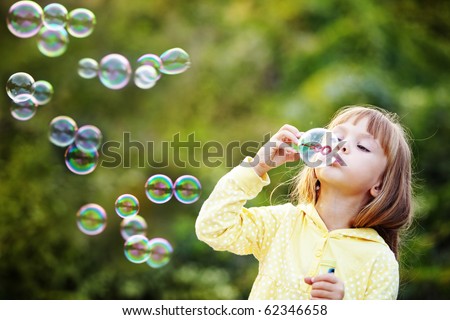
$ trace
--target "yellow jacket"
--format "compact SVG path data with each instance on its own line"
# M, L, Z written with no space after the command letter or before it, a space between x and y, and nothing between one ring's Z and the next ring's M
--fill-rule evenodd
M198 238L217 250L222 251L226 250L240 255L253 254L259 262L259 272L251 291L249 299L309 299L311 287L304 282L304 277L326 273L329 268L335 268L335 275L345 283L345 299L397 299L399 280L398 263L392 251L374 229L365 228L340 229L329 232L313 204L295 206L290 203L275 206L244 208L246 201L255 197L270 180L268 176L259 177L251 167L240 165L221 178L208 199L204 202L196 222L196 231Z

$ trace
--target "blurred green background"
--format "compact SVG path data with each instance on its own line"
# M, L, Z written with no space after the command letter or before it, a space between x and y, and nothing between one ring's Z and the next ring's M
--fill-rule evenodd
M57 58L44 57L36 48L36 39L18 39L6 27L6 15L14 0L2 0L0 6L0 79L4 86L12 73L22 71L53 84L55 93L51 103L39 109L35 117L25 123L13 119L9 111L10 101L5 92L0 97L0 299L246 299L257 272L257 261L252 257L214 251L195 237L194 224L200 207L220 177L247 155L252 155L257 148L236 149L223 155L220 167L210 168L203 160L199 166L176 167L169 152L168 167L139 166L140 153L135 149L121 151L131 162L129 168L98 168L90 175L78 176L69 172L64 163L64 151L48 142L48 123L58 115L72 116L79 125L94 124L102 130L105 141L121 141L124 133L129 132L132 141L153 141L156 148L150 151L155 160L162 158L161 141L171 141L177 133L184 142L192 132L202 145L214 140L225 146L233 141L261 143L286 122L302 130L325 125L337 108L348 104L371 103L398 113L412 135L416 189L416 220L405 239L401 257L401 276L400 299L450 299L450 182L449 149L450 127L450 2L409 0L284 0L280 1L221 0L210 1L188 0L64 0L58 1L70 10L84 6L96 13L97 23L94 33L84 40L71 37L68 52ZM132 83L122 90L109 90L96 79L81 79L77 73L78 60L87 57L98 60L110 53L119 53L127 57L135 69L137 58L146 53L160 54L173 47L181 47L190 54L192 65L184 74L162 77L154 88L142 91ZM123 240L119 232L120 219L114 211L114 201L123 193L133 193L141 201L141 214L149 225L147 236L168 238L174 248L174 256L166 267L159 269L128 262L123 253ZM202 198L194 204L184 205L174 199L163 205L152 204L144 195L144 182L156 172L166 174L174 180L185 173L197 176L203 184ZM90 202L101 204L108 213L108 226L102 234L90 237L77 230L75 214L81 206ZM248 205L266 205L270 203L270 193L277 184L287 180L298 168L284 168L272 172L273 183ZM283 186L275 192L272 202L284 201L288 188ZM197 148L193 154L201 161L206 151ZM193 153L185 149L178 155L184 160ZM53 1L36 1L43 7Z

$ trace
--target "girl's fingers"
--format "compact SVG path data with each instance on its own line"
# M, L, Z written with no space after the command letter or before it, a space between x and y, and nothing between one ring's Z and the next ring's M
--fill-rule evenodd
M297 151L293 150L292 152L287 155L287 162L292 162L301 160L300 159L300 155Z
M286 124L258 151L255 157L256 160L259 165L264 167L265 170L276 167L286 162L291 162L298 161L300 157L297 150L292 145L298 145L299 142L298 137L302 134L293 126Z
M313 289L312 291L311 289L311 299L333 299L333 292L322 290Z
M326 274L321 274L314 277L313 280L314 283L322 281L325 281L331 283L336 283L339 281L335 274L331 273L324 273Z
M298 144L299 142L299 141L296 135L290 131L286 130L280 130L272 137L274 138L272 139L281 141L285 143L293 143Z
M273 150L283 150L281 151L287 154L290 153L292 153L292 154L296 152L295 149L293 149L291 145L287 143L280 140L277 140L273 141L275 145L273 146ZM283 154L282 152L281 154Z
M307 282L305 277L305 282L311 285L311 299L343 299L345 294L345 290L344 283L338 278L334 274L328 273L330 274L322 274L308 279L309 281Z
M318 282L314 282L312 285L312 289L315 290L333 291L335 288L336 284L333 284L329 282L324 281L320 281Z
M291 125L287 124L283 125L280 129L281 130L287 130L291 132L297 137L299 137L301 134L301 132L295 127Z

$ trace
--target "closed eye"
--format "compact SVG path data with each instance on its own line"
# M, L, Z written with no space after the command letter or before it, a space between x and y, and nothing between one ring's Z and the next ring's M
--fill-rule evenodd
M371 152L371 151L362 145L357 145L358 148L364 152Z

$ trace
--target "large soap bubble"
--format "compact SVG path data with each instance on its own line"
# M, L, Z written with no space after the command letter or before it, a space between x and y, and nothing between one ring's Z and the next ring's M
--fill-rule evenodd
M190 58L187 52L180 48L173 48L163 53L160 57L162 62L162 64L159 70L164 74L173 75L182 73L186 71L191 65Z
M103 85L108 88L116 90L124 88L128 83L130 79L132 71L131 66L127 58L119 54L109 54L103 58L100 62L99 71L99 78Z
M87 9L83 8L78 8L71 11L68 16L67 26L67 30L71 36L78 38L83 38L87 37L92 34L96 23L96 18L93 12Z
M49 128L49 138L51 142L55 145L59 147L66 147L70 145L74 142L76 133L78 129L76 122L71 118L67 116L58 116L53 119L50 123Z
M32 37L38 33L43 23L43 11L41 7L36 3L32 1L20 1L15 3L10 7L7 18L7 26L11 33L17 37L22 38L28 38Z
M66 8L62 5L58 3L51 3L44 7L44 17L43 21L45 26L49 29L57 29L64 28L66 25L68 17L68 12Z
M27 94L31 95L33 92L33 85L35 81L32 76L27 73L23 72L17 72L10 76L11 77L7 80L6 87L6 91L8 95L11 99L16 100L19 95Z
M85 205L80 208L76 215L78 229L85 234L93 236L93 235L97 235L104 231L106 227L107 215L104 209L98 204L91 203Z
M48 57L56 57L60 56L65 53L68 47L69 41L69 37L67 32L64 28L54 29L50 29L44 26L41 29L38 35L37 46L40 52L44 55Z
M333 155L333 149L339 144L338 138L334 135L332 131L322 128L314 128L303 133L299 140L298 146L294 146L298 151L301 158L307 166L314 167L324 167L328 165L332 165L336 159Z

